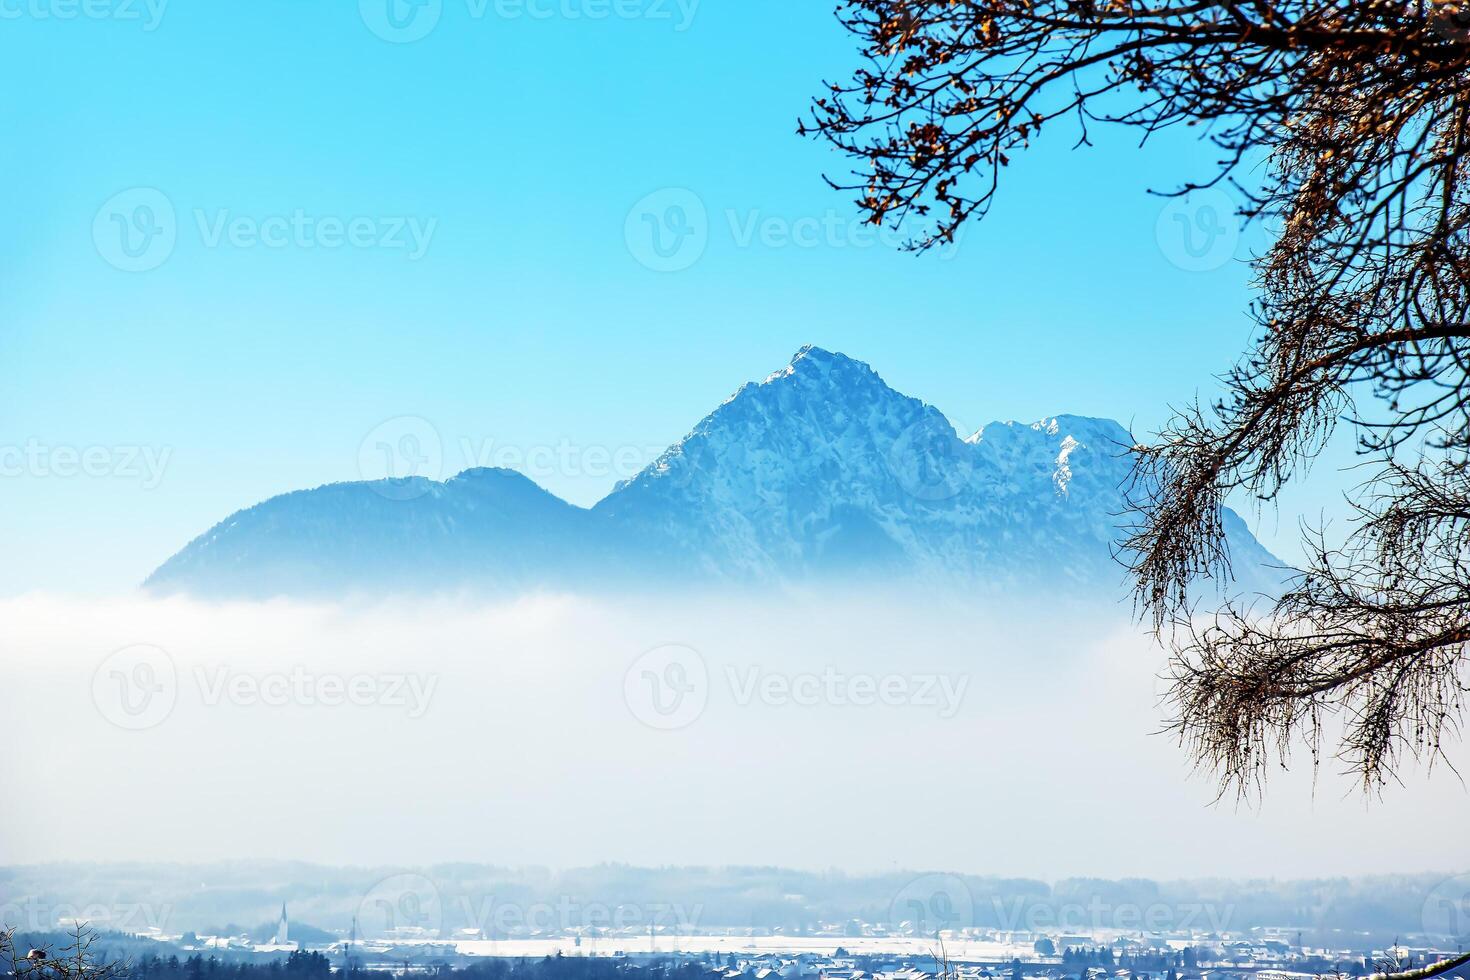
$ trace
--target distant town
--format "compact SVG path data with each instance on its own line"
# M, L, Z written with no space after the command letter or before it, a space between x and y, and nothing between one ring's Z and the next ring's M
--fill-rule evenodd
M17 951L65 949L78 929L96 935L92 953L128 965L132 980L281 980L279 973L396 976L467 972L466 980L953 980L1281 980L1397 973L1455 957L1470 946L1470 874L1424 872L1314 879L1034 879L940 872L892 871L861 873L746 866L645 868L614 863L562 869L459 863L414 867L338 867L292 862L193 864L139 863L39 864L0 867L0 923Z
M479 929L463 928L450 938L432 936L424 926L403 925L369 938L352 931L341 938L309 925L293 925L285 905L266 936L259 929L231 935L167 934L155 927L136 933L102 932L101 942L129 959L139 980L162 980L175 973L196 980L224 968L336 974L368 973L403 976L463 971L480 972L487 961L518 966L542 961L537 973L554 980L563 961L599 959L627 974L644 971L707 980L1234 980L1304 980L1324 976L1359 976L1410 969L1459 955L1459 945L1400 943L1381 947L1345 939L1331 947L1305 943L1300 929L1261 926L1237 932L1182 928L1165 932L1111 928L1085 931L1047 930L937 929L931 936L915 932L920 923L827 923L806 935L783 935L779 930L723 929L683 935L670 926L575 929L559 935L538 934L532 926L515 927L492 939Z

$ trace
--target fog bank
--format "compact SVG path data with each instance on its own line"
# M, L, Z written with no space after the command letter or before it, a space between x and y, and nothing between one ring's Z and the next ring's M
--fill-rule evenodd
M1046 876L1322 875L1470 867L1467 790L1448 768L1413 775L1370 806L1328 764L1314 789L1306 771L1275 777L1260 809L1211 804L1215 789L1158 730L1161 654L1123 613L1035 603L1001 610L883 597L670 601L544 596L502 603L443 600L382 604L214 603L136 598L90 600L35 595L0 601L6 683L0 687L0 710L10 734L2 774L14 793L0 831L0 861L298 859L344 865L476 861L568 867L614 860L639 864L752 864L860 870L915 868Z

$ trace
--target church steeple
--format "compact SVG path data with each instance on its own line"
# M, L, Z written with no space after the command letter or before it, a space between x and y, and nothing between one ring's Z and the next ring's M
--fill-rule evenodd
M286 904L283 902L274 938L273 939L273 945L282 946L289 944L289 928Z

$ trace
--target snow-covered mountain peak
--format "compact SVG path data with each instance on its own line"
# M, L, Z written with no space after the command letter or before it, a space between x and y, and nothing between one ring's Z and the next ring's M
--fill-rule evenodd
M949 423L931 406L891 389L867 363L808 345L799 350L786 367L766 377L762 382L745 384L644 471L618 489L618 493L667 481L670 485L687 486L692 478L749 469L760 459L770 464L761 479L783 481L798 469L823 459L834 473L846 464L868 465L866 461L889 454L896 443L921 431L928 440L933 432L958 441Z
M806 345L798 350L787 366L767 376L761 384L766 385L793 379L796 383L812 386L833 385L837 386L883 384L882 380L870 365L841 353L832 352L813 345Z
M940 410L889 387L867 363L810 345L764 380L743 385L654 462L587 511L569 506L514 470L471 469L443 483L340 484L281 497L233 515L167 562L150 581L157 587L203 588L218 593L273 593L380 583L426 588L493 582L508 587L646 580L777 583L854 574L989 588L1075 585L1116 595L1124 573L1113 556L1127 530L1125 490L1132 473L1131 436L1114 420L1062 414L1032 423L995 422L963 440ZM1233 514L1226 515L1239 571L1273 561Z
M965 442L977 444L987 441L996 442L1009 440L1037 438L1055 441L1070 437L1079 443L1087 445L1113 445L1122 450L1132 445L1133 441L1127 430L1115 420L1067 414L1060 414L1029 423L1014 421L1000 421L989 423L968 437Z

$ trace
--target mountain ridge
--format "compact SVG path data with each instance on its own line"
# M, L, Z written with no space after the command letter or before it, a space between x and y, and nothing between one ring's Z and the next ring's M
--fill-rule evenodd
M1033 423L993 422L964 437L936 407L890 388L867 363L809 345L762 381L745 383L649 465L588 508L573 506L512 469L472 468L441 482L423 478L335 483L279 495L228 516L163 563L143 585L150 590L245 595L486 588L494 591L685 583L773 586L833 579L867 578L1003 590L1051 585L1065 591L1115 591L1124 574L1113 555L1121 539L1131 436L1117 421L1062 414ZM1230 545L1245 588L1279 576L1258 574L1278 562L1252 537L1238 516L1227 510Z

